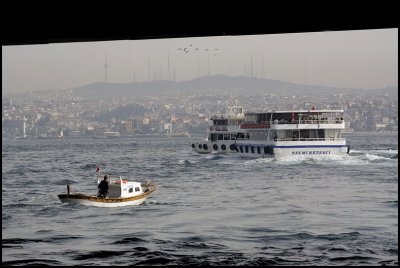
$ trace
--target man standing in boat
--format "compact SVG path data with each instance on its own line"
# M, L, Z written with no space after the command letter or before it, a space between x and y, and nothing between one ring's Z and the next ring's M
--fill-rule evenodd
M109 192L109 182L106 180L108 179L107 175L105 175L103 180L102 180L98 186L99 192L98 198L99 197L103 197L104 199Z

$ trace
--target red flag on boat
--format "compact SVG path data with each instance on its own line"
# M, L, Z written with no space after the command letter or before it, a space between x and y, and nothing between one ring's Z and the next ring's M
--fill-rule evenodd
M97 166L96 172L99 172L100 170L99 166Z
M311 110L315 110L315 106L313 106Z

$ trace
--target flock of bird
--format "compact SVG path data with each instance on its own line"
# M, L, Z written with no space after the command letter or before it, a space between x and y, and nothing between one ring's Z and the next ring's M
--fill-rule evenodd
M176 50L182 51L186 53L189 53L190 52L188 48L184 47L185 48L179 48ZM203 50L205 51L212 51L212 49L210 49L206 48L206 49ZM197 51L200 50L199 48L195 48L193 49ZM215 48L214 51L218 51L218 48ZM192 47L193 45L191 44L188 46ZM214 53L214 57L215 56L218 54Z

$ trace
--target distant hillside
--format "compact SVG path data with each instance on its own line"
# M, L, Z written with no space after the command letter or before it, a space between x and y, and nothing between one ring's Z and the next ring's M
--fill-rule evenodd
M367 93L387 94L397 96L398 88L391 88L371 90L355 89L349 89L321 86L308 86L275 80L244 77L239 76L235 77L231 77L224 75L215 75L202 77L187 81L178 82L172 81L157 81L130 83L95 83L76 88L70 90L76 96L92 99L121 98L151 96L166 96L189 95L209 95L232 94L237 96L244 95L261 95L265 94L286 95L319 95L346 93Z

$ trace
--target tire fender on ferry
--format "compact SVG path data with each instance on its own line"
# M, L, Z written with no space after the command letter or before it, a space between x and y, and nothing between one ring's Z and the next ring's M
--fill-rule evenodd
M222 144L221 147L222 150L226 150L226 148L225 144Z
M213 147L214 150L218 150L218 145L216 144L214 144Z
M207 144L203 144L203 149L205 150L209 149L208 148Z
M195 149L195 144L194 143L191 145L193 149L194 147Z
M235 144L231 144L230 146L230 150L233 150L231 151L235 150L235 146L236 148Z

